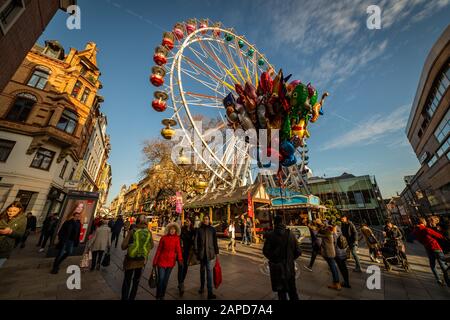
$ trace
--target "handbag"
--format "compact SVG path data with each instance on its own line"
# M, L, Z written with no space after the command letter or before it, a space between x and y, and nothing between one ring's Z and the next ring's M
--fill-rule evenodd
M102 266L104 267L108 267L110 264L111 256L109 252L107 252L104 257L102 261Z
M216 257L216 260L215 265L213 271L213 276L214 286L216 290L221 284L222 282L222 274L220 262L218 257Z
M156 267L153 267L150 275L148 281L149 287L153 289L157 287L158 277L157 270L156 272Z

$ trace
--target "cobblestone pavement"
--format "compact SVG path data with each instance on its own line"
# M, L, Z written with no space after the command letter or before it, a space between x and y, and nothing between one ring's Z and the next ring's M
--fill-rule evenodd
M64 271L64 266L79 264L80 257L70 257L63 265L59 275L49 275L52 259L45 258L44 254L39 254L35 246L36 238L30 236L27 247L23 249L16 249L12 256L0 270L0 299L71 299L75 300L82 299L119 299L123 277L123 273L121 269L124 253L120 248L112 248L112 258L110 266L99 271L82 273L82 290L68 290L66 285L67 275ZM422 245L407 243L407 252L411 267L411 272L407 273L395 267L388 274L380 264L382 271L382 285L380 290L369 290L366 286L366 280L369 275L365 273L357 273L350 271L352 289L344 289L339 292L328 289L327 285L331 283L331 275L324 260L318 256L313 273L302 268L310 261L307 251L297 262L300 272L297 284L301 299L328 300L384 300L450 300L450 289L438 286L431 273ZM226 242L221 240L219 245L221 249L220 259L223 275L223 283L215 293L218 299L229 300L251 299L256 300L270 300L276 298L270 288L270 279L262 267L263 259L260 245L244 246L238 243L236 256L226 251ZM198 294L199 284L199 266L192 266L189 270L185 284L185 294L181 299L178 295L177 284L177 266L173 270L166 295L166 299L197 300L206 299L206 294L202 295ZM152 263L147 263L136 300L155 300L155 289L149 289L147 282ZM359 248L364 271L371 263L366 248ZM349 268L353 269L353 262L349 261ZM156 250L152 250L151 259Z

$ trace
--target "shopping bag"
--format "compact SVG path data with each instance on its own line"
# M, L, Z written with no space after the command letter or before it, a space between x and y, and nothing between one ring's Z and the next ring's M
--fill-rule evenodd
M102 266L104 267L108 267L110 264L111 257L109 252L107 252L103 258L102 262Z
M89 252L84 253L82 257L82 259L80 263L80 268L85 269L89 268L92 260L92 255L91 251L87 251Z
M150 275L148 281L149 287L153 289L157 287L158 277L157 272L155 267L153 267Z
M216 260L215 265L213 271L213 277L214 285L216 289L221 285L222 281L222 274L220 262L218 257L216 257Z

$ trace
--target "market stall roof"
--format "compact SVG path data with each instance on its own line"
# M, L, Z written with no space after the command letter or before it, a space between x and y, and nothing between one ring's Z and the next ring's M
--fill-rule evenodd
M259 211L274 211L283 210L302 209L309 209L307 208L316 209L327 210L326 206L310 204L306 203L304 204L289 205L281 206L270 206L270 205L257 208L256 210Z
M188 209L191 208L200 208L205 207L218 206L227 204L232 203L237 203L242 201L247 200L249 191L252 196L253 202L258 203L270 203L270 198L262 184L258 183L251 186L247 186L241 187L231 190L222 190L204 194L193 198L185 203L184 208Z

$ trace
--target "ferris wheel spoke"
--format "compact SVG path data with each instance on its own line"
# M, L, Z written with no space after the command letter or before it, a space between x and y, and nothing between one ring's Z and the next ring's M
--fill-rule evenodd
M223 42L219 42L219 44L222 48L222 49L226 56L229 64L235 69L238 75L241 79L243 81L239 84L243 84L246 82L243 76L241 71L238 67L231 54L228 49L224 44Z
M223 93L219 91L215 88L213 83L210 83L204 80L202 80L195 76L197 74L190 74L193 73L183 68L180 71L189 77L200 83L214 92L218 93L216 94L222 95Z
M219 79L224 76L224 74L214 68L204 61L207 60L208 60L208 56L201 47L203 53L200 52L193 48L193 46L188 46L189 49L196 57L212 74L215 78Z

